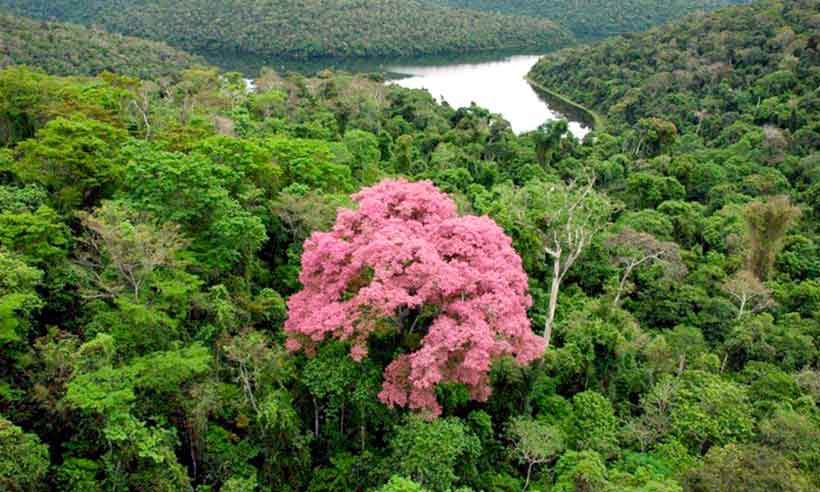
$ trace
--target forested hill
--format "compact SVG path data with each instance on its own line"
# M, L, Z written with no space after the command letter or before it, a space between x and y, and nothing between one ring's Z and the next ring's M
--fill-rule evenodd
M657 28L646 33L616 38L595 45L572 48L546 56L531 70L530 77L538 83L591 108L606 113L614 131L627 130L649 116L670 120L681 132L692 132L708 142L728 141L738 128L751 125L768 128L792 145L817 146L820 137L816 112L820 104L820 0L796 0L792 1L763 1L747 6L732 7L709 14L692 16L681 22Z
M547 49L567 45L572 37L567 31L546 20L512 16L435 6L415 0L172 0L142 0L124 3L116 0L56 0L45 3L38 0L1 0L0 4L24 15L41 18L54 18L88 24L99 24L111 31L162 41L185 50L199 53L222 54L246 53L261 56L301 58L325 56L380 56L452 53L511 48Z
M697 11L713 10L731 4L747 3L751 0L558 0L427 0L433 3L485 11L544 18L549 19L569 29L580 39L596 39L628 32L638 32Z
M149 41L66 23L39 21L0 13L0 67L12 65L25 65L41 68L54 75L95 75L105 71L150 80L178 74L183 70L197 64L205 64L202 59L159 42Z

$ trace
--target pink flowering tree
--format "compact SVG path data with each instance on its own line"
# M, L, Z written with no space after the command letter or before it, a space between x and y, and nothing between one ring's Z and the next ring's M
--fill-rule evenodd
M490 395L489 374L491 362L504 356L514 356L520 364L529 364L544 352L544 340L532 333L526 311L532 303L527 291L527 276L509 238L490 217L458 216L455 203L428 181L413 183L403 180L386 180L355 195L357 210L340 209L332 232L316 232L305 242L300 279L304 289L289 299L289 318L284 326L288 335L287 348L292 351L304 350L312 356L316 345L330 337L351 343L351 357L358 361L368 355L368 340L374 333L400 333L411 339L414 331L420 342L404 349L386 368L380 398L386 405L407 407L436 416L442 412L434 391L439 383L460 383L468 387L472 398L484 402Z

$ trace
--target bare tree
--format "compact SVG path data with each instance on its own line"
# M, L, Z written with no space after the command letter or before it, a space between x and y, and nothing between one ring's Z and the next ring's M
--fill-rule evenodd
M544 254L547 265L551 264L551 284L543 335L549 348L561 285L569 272L597 234L607 227L615 206L605 195L594 190L594 177L584 177L582 181L544 183L539 181L534 181L521 188L508 187L501 189L501 208L493 216L507 227L516 228L519 234L532 238L529 242Z
M146 81L141 84L135 92L135 99L131 100L128 108L132 108L142 120L145 132L144 136L145 140L150 140L152 135L152 129L149 116L151 112L151 99L153 95L159 92L160 88L155 82Z
M175 224L156 224L148 215L138 213L117 202L106 202L92 214L80 213L80 220L88 232L81 241L85 247L81 249L75 263L82 268L77 270L89 278L91 286L86 293L86 297L113 298L129 290L135 300L139 299L143 287L157 268L173 266L177 264L176 254L188 244Z
M543 190L553 209L543 217L540 229L544 251L552 262L552 276L548 308L543 335L549 348L560 288L566 276L581 255L591 243L594 237L609 224L609 219L614 209L612 203L603 195L594 190L594 179L590 179L586 184L579 185L576 181L564 186L554 185Z
M725 282L722 287L724 291L731 296L736 303L738 310L737 320L740 320L746 313L755 313L771 307L773 303L771 292L753 273L747 270L741 270L734 275Z
M703 123L710 115L710 113L704 110L700 110L695 112L695 116L698 122L696 130L696 135L700 135Z
M665 274L671 277L679 278L686 274L686 268L681 259L679 246L673 242L660 241L650 234L636 231L629 227L625 227L621 232L607 241L607 246L617 251L614 261L623 268L614 302L615 306L619 305L622 296L625 291L631 274L638 268L644 265L658 264L663 266Z
M772 125L766 125L763 129L763 142L762 149L767 163L772 165L781 163L785 158L785 153L789 145L787 138L782 130Z

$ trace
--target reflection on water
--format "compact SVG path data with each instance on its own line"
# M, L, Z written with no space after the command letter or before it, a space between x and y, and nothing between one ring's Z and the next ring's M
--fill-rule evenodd
M299 60L265 57L246 54L225 55L221 54L202 54L208 62L220 67L224 70L241 72L248 77L258 77L263 67L269 68L281 73L295 72L310 76L327 69L355 73L385 73L388 78L395 78L395 74L390 73L390 68L396 66L444 66L458 64L474 64L502 60L508 57L521 54L520 50L496 50L472 53L394 57L380 57L344 58L322 57Z
M494 61L478 63L457 63L441 66L390 66L388 71L408 75L408 77L391 82L407 88L426 89L435 97L446 101L452 106L456 108L469 106L472 102L502 116L510 122L514 131L520 133L533 130L545 122L565 117L551 109L546 100L540 96L526 81L524 77L538 60L539 56L529 55L517 55ZM580 140L590 131L588 127L578 121L569 121L570 131Z

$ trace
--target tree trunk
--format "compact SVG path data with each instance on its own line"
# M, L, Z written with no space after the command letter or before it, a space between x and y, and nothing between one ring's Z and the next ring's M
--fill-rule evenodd
M554 268L547 316L545 324L544 335L543 335L546 341L545 351L549 348L557 304L561 280L560 269L560 256L553 259Z
M745 313L745 307L747 302L747 298L745 294L743 295L742 295L740 300L741 300L738 313L737 320L743 319L742 318Z
M360 406L359 411L361 419L360 424L360 440L361 450L363 453L365 449L366 439L365 415L364 406Z
M639 155L640 152L643 145L644 141L643 137L641 137L635 149L634 154L635 156Z
M319 430L320 432L319 423L319 408L318 403L315 397L313 398L314 410L314 428L315 438L318 439L319 437Z
M345 405L343 400L340 413L340 432L343 437L345 434Z
M533 468L533 464L531 461L528 466L525 483L522 492L526 492L528 485L530 481L532 468Z
M633 267L631 263L626 269L620 281L618 289L616 296L614 300L614 304L617 308L620 302L620 299L624 290L629 277L631 274Z

